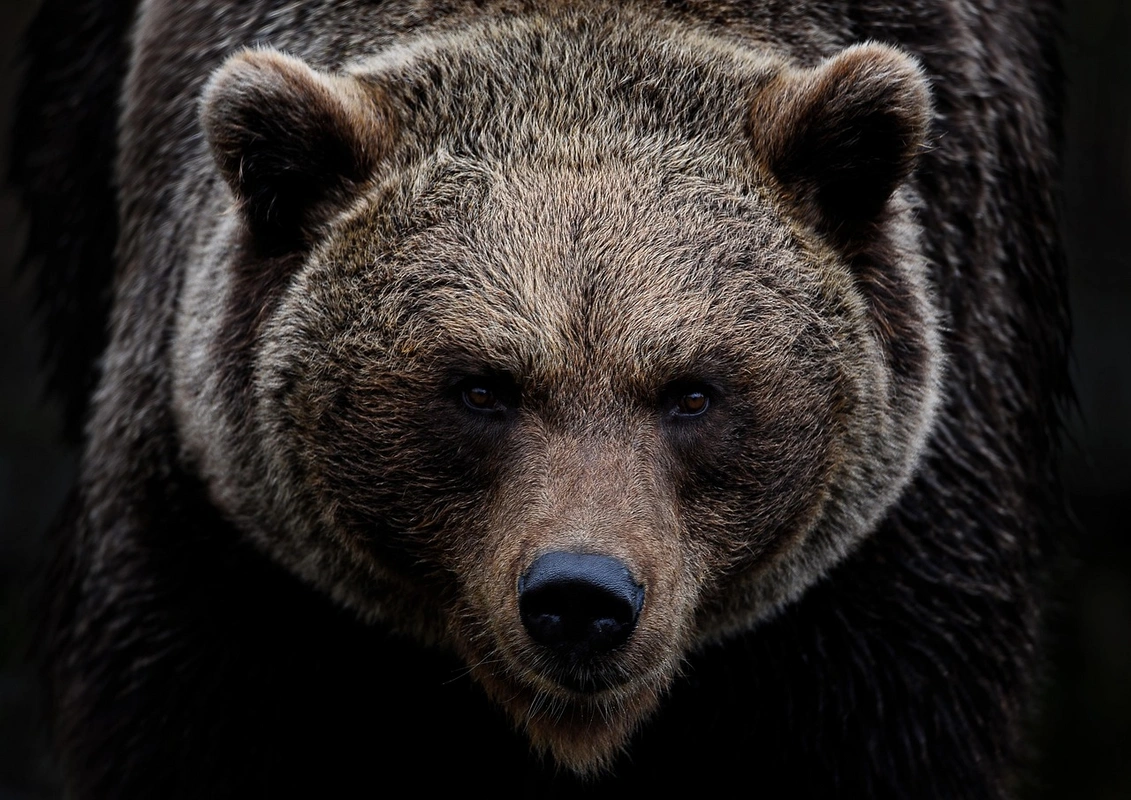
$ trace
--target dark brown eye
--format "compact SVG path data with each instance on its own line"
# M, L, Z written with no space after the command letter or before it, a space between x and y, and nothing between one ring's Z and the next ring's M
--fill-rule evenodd
M682 395L677 399L676 406L676 413L680 416L691 417L698 416L704 413L709 406L709 398L705 393L697 391L693 391Z
M490 411L497 410L500 405L495 393L490 389L484 386L477 385L473 385L464 389L462 396L465 403L470 409L481 411Z
M507 374L468 375L454 384L455 395L459 397L466 408L493 418L499 418L517 408L520 398L520 393L514 380Z

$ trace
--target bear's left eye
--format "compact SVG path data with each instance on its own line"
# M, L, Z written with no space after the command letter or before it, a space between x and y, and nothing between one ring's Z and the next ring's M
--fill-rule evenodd
M669 386L663 393L664 404L668 410L668 415L674 419L688 419L700 417L706 413L711 405L711 388L699 381L679 381Z
M698 416L704 413L709 406L709 398L705 393L696 391L685 394L678 398L676 405L677 413L686 417Z

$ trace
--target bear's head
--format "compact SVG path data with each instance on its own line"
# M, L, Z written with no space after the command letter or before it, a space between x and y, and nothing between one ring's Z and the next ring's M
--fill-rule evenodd
M185 459L205 480L213 502L272 558L362 616L459 652L475 678L541 749L578 773L602 769L656 705L691 649L753 625L798 596L870 533L913 475L934 417L940 361L936 318L907 182L926 134L930 106L926 82L912 59L884 45L855 45L811 65L658 24L634 26L564 17L432 33L329 72L271 50L238 52L214 74L205 91L201 118L212 157L213 205L186 276L176 339L175 405Z

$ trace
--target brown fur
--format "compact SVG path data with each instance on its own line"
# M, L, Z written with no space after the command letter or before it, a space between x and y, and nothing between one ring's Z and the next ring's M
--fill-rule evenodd
M145 630L178 630L161 598L184 577L165 562L164 522L218 521L219 537L247 543L375 629L386 628L456 654L490 699L555 763L585 776L609 773L635 734L655 716L690 659L742 637L774 643L782 630L814 631L804 664L891 679L885 668L917 675L919 636L939 635L963 659L964 599L939 614L959 584L998 599L1000 584L1027 586L1028 567L1011 562L1037 483L1015 471L1022 426L1011 414L1026 397L1048 398L1049 389L1028 378L995 377L991 367L1041 361L1010 358L1018 333L995 328L1031 312L999 285L1012 279L1001 253L966 267L966 254L954 251L966 225L952 192L939 191L938 120L963 132L950 89L933 108L927 73L903 48L867 41L870 27L827 5L788 12L727 4L492 3L454 10L426 3L314 3L302 9L155 0L141 4L124 94L118 175L122 227L111 340L94 405L84 459L81 510L63 559L88 639L54 622L58 652L93 648L145 687L147 659L176 665L174 645L155 653L116 633L123 620L145 619ZM518 580L540 554L559 550L611 555L646 589L631 639L583 668L593 691L570 688L564 669L525 632L518 609ZM82 658L57 659L63 739L83 742L93 700L83 700ZM1004 718L986 729L1016 737L1017 699L1003 663L956 689L948 679L931 682L940 694L998 686ZM969 511L961 496L978 490L970 474L1002 481L1002 508L949 526L936 504ZM960 757L964 782L1001 792L1008 757L986 748ZM925 604L902 642L873 636L874 622ZM468 409L460 395L469 382L486 384L502 399L490 415ZM708 412L692 420L673 413L689 385L709 395ZM963 738L964 722L925 721L940 742ZM1025 618L1016 652L1031 646L1033 611L1010 605ZM868 788L903 767L862 765ZM964 584L965 571L1002 559L1001 570ZM850 639L849 656L824 664L825 648ZM957 560L925 588L908 578ZM901 599L897 608L858 599L880 591ZM937 741L899 728L900 742Z
M327 77L269 51L238 54L215 74L204 94L204 127L222 173L236 195L253 244L189 272L178 342L176 405L187 453L204 470L214 499L275 557L363 614L455 646L491 695L559 762L584 772L606 764L658 702L689 648L725 632L745 629L801 592L866 535L912 474L933 412L938 353L924 272L903 197L878 219L923 140L928 96L913 61L884 46L854 48L804 73L775 55L665 29L647 34L630 17L580 26L581 16L562 13L405 43L402 54L351 67L352 77ZM520 623L514 586L537 554L557 549L619 557L647 588L648 605L630 644L591 669L624 682L592 697L563 688ZM287 245L270 218L320 233L260 330L248 394L200 392L231 369L228 320L203 296L259 267L259 253ZM877 331L893 324L869 311L840 240L823 241L821 231L865 225L855 238L896 243L879 268L897 283L898 312L914 322L897 337L925 366L912 380L890 374ZM449 386L477 374L513 382L514 406L505 423L470 420ZM413 107L418 72L440 66L463 115L460 127ZM668 386L691 378L716 387L709 420L673 423L665 418ZM493 106L499 84L529 100L531 109ZM585 66L551 76L530 58ZM653 59L638 77L618 66L631 59ZM429 564L430 588L414 585L419 564ZM306 188L314 178L334 187L331 196ZM847 180L862 199L846 206ZM680 112L688 95L704 106Z

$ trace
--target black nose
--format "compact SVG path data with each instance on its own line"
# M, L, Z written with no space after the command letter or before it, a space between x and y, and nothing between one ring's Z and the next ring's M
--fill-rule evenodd
M560 552L551 552L538 557L519 581L519 609L524 625L532 638L573 661L609 651L625 643L634 629L643 603L644 587L636 583L625 564L610 556Z

